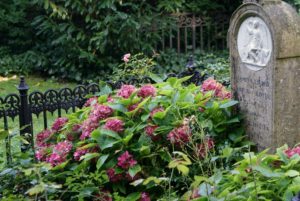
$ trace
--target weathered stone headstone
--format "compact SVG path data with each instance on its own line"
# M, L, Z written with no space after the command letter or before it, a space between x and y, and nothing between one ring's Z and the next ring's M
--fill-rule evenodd
M235 12L232 17L228 34L232 71L232 88L235 98L239 100L239 110L245 114L245 124L247 133L253 141L257 143L259 150L270 148L274 149L286 143L292 146L300 141L300 18L296 11L288 4L280 0L245 0L243 4Z

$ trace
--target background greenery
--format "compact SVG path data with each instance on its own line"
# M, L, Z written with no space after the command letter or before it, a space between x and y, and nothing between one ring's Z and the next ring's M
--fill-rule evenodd
M216 0L192 1L178 0L174 1L160 0L154 1L150 0L138 1L134 0L124 1L109 0L101 1L94 0L82 1L68 0L64 1L56 0L36 0L32 1L24 0L2 0L0 4L0 74L5 75L12 73L28 73L33 71L46 75L77 80L93 78L97 76L105 76L121 63L121 56L127 52L134 53L142 52L148 55L152 55L156 42L161 39L158 34L149 30L153 24L160 23L161 29L175 22L168 14L179 12L193 12L208 16L212 15L217 12L225 12L229 14L239 5L241 1L227 1Z
M0 75L8 75L14 73L23 74L35 72L48 77L56 77L73 80L92 79L96 77L106 78L121 62L122 55L129 52L133 54L141 52L149 56L153 55L154 46L161 37L155 32L151 31L154 25L159 23L161 28L172 26L176 21L168 14L182 12L192 12L208 17L212 16L218 13L224 13L229 15L241 4L241 0L232 1L228 0L176 0L172 1L166 0L145 0L141 1L133 0L124 1L118 0L105 0L101 1L93 0L82 1L72 0L36 0L32 1L26 0L1 0L0 5ZM157 56L158 66L167 66L158 70L162 72L179 71L185 64L187 55L178 55L174 52L170 56L168 51ZM300 7L300 0L286 0L296 6ZM198 54L195 60L199 63L203 55Z

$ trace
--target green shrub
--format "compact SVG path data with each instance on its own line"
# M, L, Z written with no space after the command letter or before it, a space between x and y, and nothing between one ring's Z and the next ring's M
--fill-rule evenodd
M249 152L244 154L243 159L236 163L235 168L233 169L222 172L217 172L213 176L209 177L196 176L192 185L196 191L200 194L203 200L219 200L242 201L256 200L275 201L295 201L299 200L300 186L300 171L299 173L300 165L300 148L299 146L293 149L289 149L286 145L277 149L277 154L269 154L265 151L260 153ZM186 195L192 194L191 190ZM214 190L206 190L207 187Z
M11 183L12 186L1 192L5 198L13 193L13 189L16 185L28 187L21 191L14 192L30 198L35 196L39 199L86 200L108 199L107 196L112 197L116 200L147 200L142 197L149 197L153 200L172 200L181 196L187 191L195 175L211 176L216 168L230 168L233 162L237 160L244 149L248 147L243 130L240 126L240 118L233 111L233 106L238 102L230 99L230 93L219 83L211 79L207 80L200 88L192 84L183 88L183 84L189 77L179 79L171 77L168 81L152 85L145 85L140 88L125 84L119 91L112 91L107 85L103 87L98 97L93 97L87 101L86 107L70 115L66 118L60 118L55 121L51 128L38 134L36 140L36 158L43 162L28 168L16 166L12 169L25 177L17 183ZM8 174L1 173L3 178ZM9 178L17 177L14 175Z

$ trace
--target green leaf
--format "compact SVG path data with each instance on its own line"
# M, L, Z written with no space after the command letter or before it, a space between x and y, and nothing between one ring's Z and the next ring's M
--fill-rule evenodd
M135 182L130 183L130 185L135 186L137 186L143 183L144 179L139 179L137 180L133 181Z
M150 73L149 77L154 81L157 83L159 83L163 82L163 78L162 78L155 74L151 73Z
M123 139L124 144L127 145L128 145L129 141L133 138L134 134L135 133L131 133L129 134L124 138Z
M80 157L80 160L88 161L92 159L100 156L100 153L88 153Z
M140 165L136 165L132 167L130 167L128 172L131 177L133 178L137 173L141 171L141 166Z
M107 105L112 108L114 110L124 113L128 112L128 110L124 105L120 104L111 104L113 103Z
M98 159L96 167L98 168L96 169L100 169L105 162L109 156L109 154L105 154L107 155L103 155Z
M140 149L140 153L144 156L146 156L150 154L151 152L150 146L142 146Z
M294 177L299 176L299 172L295 170L288 170L285 174L285 176L292 177Z
M178 171L182 173L183 175L187 176L189 172L189 168L187 166L179 164L177 167Z
M98 144L102 151L108 148L110 148L114 146L115 144L119 143L122 139L115 132L107 130L101 129L97 129L93 131L91 135L92 139L95 139L98 143ZM118 140L119 139L121 140Z
M67 164L68 164L70 160L68 160L56 166L51 169L53 171L60 170L64 169Z
M126 201L137 201L139 198L140 200L141 194L140 192L134 192L136 193L132 193L127 196L125 200Z
M118 134L119 133L113 132L115 131L105 129L101 129L100 131L102 136L103 135L108 136L119 140L122 139Z
M224 108L222 109L228 108L237 104L238 104L238 101L232 100L229 101L221 105L220 104L220 108Z
M154 182L155 184L159 184L164 181L168 181L170 179L163 177L161 177L159 178L151 176L151 177L146 178L143 183L143 185L146 185L150 183L150 182Z
M31 195L29 196L37 195L44 192L45 190L45 186L41 184L37 184L39 185L36 185L28 190L26 193L27 194Z
M257 171L261 173L262 175L266 177L273 178L273 177L277 178L282 176L282 173L275 172L270 169L269 167L259 166L254 166L252 169Z
M150 115L151 114L143 114L141 117L142 122L145 122L149 119Z
M0 130L0 140L4 140L9 134L10 133L6 130Z

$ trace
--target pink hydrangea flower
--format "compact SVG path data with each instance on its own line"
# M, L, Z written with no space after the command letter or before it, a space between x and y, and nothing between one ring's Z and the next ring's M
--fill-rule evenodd
M201 112L205 112L205 109L203 107L199 107L199 111Z
M177 128L176 128L171 131L168 135L167 138L171 143L176 145L181 146L185 143L189 142L190 140L191 132L188 126L182 126Z
M57 143L58 144L54 146L53 151L54 152L61 154L61 155L66 154L70 152L72 148L72 143L68 141L64 140L66 141L64 141Z
M164 108L162 107L156 107L158 108L154 108L150 113L151 118L153 118L154 115L158 112L163 112L164 110Z
M159 127L155 125L147 125L149 126L145 127L145 131L148 136L153 140L151 141L156 141L160 139L160 136L158 136L154 135L155 130Z
M49 130L47 129L37 134L36 139L36 143L38 147L45 147L49 145L49 143L47 143L47 141L52 134L53 133Z
M208 152L214 148L214 143L213 139L209 138L205 140L204 141L204 142L198 145L197 150L197 155L202 158L205 158L207 156Z
M66 135L66 139L69 141L74 141L75 139L74 135L71 133L69 133Z
M211 78L205 80L202 85L201 88L202 91L205 92L210 91L214 91L214 95L219 98L224 99L230 99L232 96L230 92L226 90L226 89L222 84Z
M108 96L107 101L107 102L111 103L115 101L114 100L111 96Z
M105 119L112 115L113 111L113 109L108 106L104 105L96 104L93 109L91 115L88 117L92 119L97 119L97 121Z
M95 130L95 129L99 127L99 121L107 118L112 115L113 111L109 106L102 105L98 104L96 104L94 105L90 115L89 116L83 123L82 128L82 133L80 137L81 140L83 140L89 137L90 137L91 132Z
M57 153L53 153L45 160L53 166L53 167L58 165L64 162L65 160L66 159L62 157Z
M88 99L84 105L84 107L88 107L97 103L98 101L98 97L92 97Z
M211 91L215 91L216 93L222 90L223 86L223 85L219 83L215 80L211 78L210 78L206 80L205 80L202 85L201 88L203 92Z
M149 97L147 96L152 96L152 97L156 96L156 89L153 85L149 84L147 85L145 85L141 87L138 93L138 96L144 98Z
M109 168L111 169L106 170L106 172L108 176L110 181L114 183L119 181L123 179L123 175L121 174L116 174L114 169L113 168Z
M73 155L74 159L74 160L79 161L81 157L82 156L88 153L89 152L88 149L83 149L77 148Z
M96 201L113 201L111 193L107 190L103 190L103 188L100 193L96 195L97 198L93 200Z
M93 131L97 128L99 127L99 122L97 121L95 122L88 118L89 119L87 119L83 122L82 129L82 133L80 137L80 140L85 140L83 139L89 138L92 132Z
M139 103L138 103L128 106L128 110L129 112L134 110L138 107Z
M133 165L137 164L137 161L132 158L134 157L130 154L129 153L127 150L126 152L125 152L120 156L118 158L118 166L124 169L130 169L128 168L135 166Z
M124 55L122 59L125 63L129 62L129 57L130 59L131 55L132 54L128 53Z
M226 90L224 87L221 91L217 91L219 92L215 94L216 96L222 99L231 99L232 97L231 92Z
M111 130L115 132L120 133L124 130L124 122L122 120L116 119L110 119L108 120L107 120L104 126L104 129Z
M38 161L46 161L47 155L47 151L48 147L43 147L39 148L35 153L35 156Z
M75 124L72 128L72 131L75 132L80 132L82 127L83 126L79 124Z
M125 98L129 98L136 90L136 88L132 85L122 85L122 86L119 90L117 94L119 96Z
M52 153L46 160L49 164L50 162L52 166L56 166L66 161L66 159L68 155L72 148L72 143L68 141L59 142L59 143L53 147L53 151Z
M151 201L151 199L148 193L144 192L142 192L141 197L139 200L140 201Z
M62 117L58 118L57 118L53 124L51 129L53 130L51 131L57 132L64 127L64 125L68 122L68 118Z
M296 154L300 155L300 146L298 146L292 149L288 148L289 149L285 150L285 154L286 154L288 158L290 158L294 155Z

